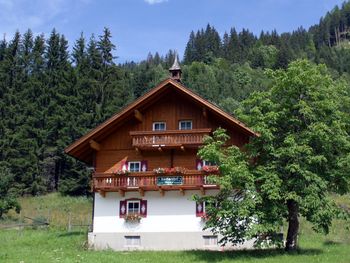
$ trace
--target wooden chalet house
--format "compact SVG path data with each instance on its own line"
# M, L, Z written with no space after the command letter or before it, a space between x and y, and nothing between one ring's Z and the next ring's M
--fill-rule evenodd
M202 231L204 223L202 217L205 212L204 204L195 202L192 198L193 194L204 195L215 195L220 187L212 184L207 179L210 174L215 174L216 168L197 156L198 147L202 145L204 136L209 135L218 127L225 128L230 136L230 144L241 147L248 142L250 137L257 134L233 117L185 87L181 82L181 69L176 59L170 70L171 76L147 93L66 148L65 152L93 167L92 188L94 197L93 212L93 228L89 236L89 244L96 249L111 248L115 250L137 249L156 250L218 249L218 238L209 231Z

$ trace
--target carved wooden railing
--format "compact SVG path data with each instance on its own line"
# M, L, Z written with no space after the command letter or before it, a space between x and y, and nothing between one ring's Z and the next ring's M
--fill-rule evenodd
M125 190L129 190L141 188L147 190L156 190L162 187L165 188L169 187L173 189L182 188L194 188L192 189L208 186L215 188L218 187L210 181L209 177L213 175L210 175L202 171L193 170L189 170L182 174L157 174L152 171L145 172L131 173L127 175L123 175L100 173L95 173L92 178L93 188L94 191L117 191L120 189Z
M205 135L209 135L212 129L197 129L193 130L178 130L156 131L133 131L129 133L132 137L132 146L142 148L147 147L157 147L178 146L195 145L199 145L203 144L203 139Z

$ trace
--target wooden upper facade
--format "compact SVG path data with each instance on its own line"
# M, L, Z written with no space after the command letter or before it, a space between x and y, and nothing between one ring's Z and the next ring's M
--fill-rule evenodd
M218 127L226 129L231 138L229 143L240 147L247 143L250 137L258 135L233 117L186 88L179 82L168 78L152 90L135 101L105 122L66 148L66 153L94 167L95 172L93 176L93 190L103 194L108 191L119 191L122 195L127 191L139 191L142 196L145 191L158 191L162 194L168 190L178 190L183 193L187 189L201 189L204 194L205 190L219 187L210 183L207 177L215 172L213 166L207 172L202 169L205 164L197 155L198 147L202 145L204 136L209 135Z

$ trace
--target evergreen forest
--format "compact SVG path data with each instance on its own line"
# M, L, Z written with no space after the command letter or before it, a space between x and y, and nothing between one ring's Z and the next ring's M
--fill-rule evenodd
M16 32L10 40L4 39L0 41L0 176L2 181L0 189L15 195L39 195L54 191L70 195L89 195L91 171L84 164L64 154L64 148L91 129L168 77L168 70L177 55L173 49L166 54L149 53L143 61L118 63L118 38L112 38L112 33L107 27L100 34L89 36L82 35L70 45L62 32L52 29L50 36L34 35L30 29L25 32ZM182 62L182 82L188 87L232 114L253 91L265 91L270 87L271 81L265 71L269 69L286 69L292 60L307 59L316 64L325 64L334 81L346 82L349 91L350 87L350 2L345 2L342 6L336 7L320 19L319 23L307 29L300 27L291 32L279 33L275 30L256 35L247 29L237 30L233 27L222 35L211 25L190 33Z

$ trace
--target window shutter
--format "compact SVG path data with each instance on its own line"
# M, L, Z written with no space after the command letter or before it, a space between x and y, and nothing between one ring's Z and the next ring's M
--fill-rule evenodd
M203 165L203 161L199 159L197 159L196 162L196 169L198 170L202 170Z
M147 217L147 200L141 200L140 203L140 215L143 217Z
M124 171L128 171L129 170L128 167L128 161L125 161L123 165L122 163L122 170Z
M141 172L144 172L148 170L148 164L147 160L142 160L141 163Z
M203 202L196 202L196 216L199 217L203 216L204 214L204 206Z
M127 203L126 200L121 200L120 202L119 217L122 218L126 216L127 210L127 205L126 207Z

